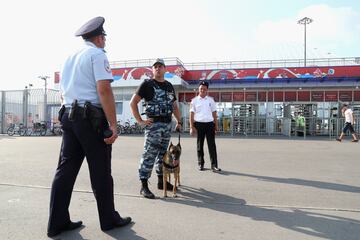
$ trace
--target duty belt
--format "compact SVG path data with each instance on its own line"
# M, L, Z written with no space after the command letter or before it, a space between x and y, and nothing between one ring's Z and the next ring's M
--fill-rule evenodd
M77 107L76 110L76 114L83 114L84 112L84 108L82 107ZM68 114L70 111L71 107L66 107L64 113L64 114Z
M157 122L170 123L171 121L171 116L167 117L151 117L153 120L153 122Z

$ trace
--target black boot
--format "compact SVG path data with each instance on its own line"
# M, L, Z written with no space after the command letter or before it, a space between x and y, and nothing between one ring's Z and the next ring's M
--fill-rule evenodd
M164 186L163 188L163 176L158 176L158 188L159 190L163 190ZM173 185L171 183L167 182L166 181L167 186L166 184L168 190L172 190L173 189Z
M141 182L142 182L142 186L140 192L140 194L146 198L153 199L155 198L155 195L149 190L148 185L148 180L146 179L142 179Z

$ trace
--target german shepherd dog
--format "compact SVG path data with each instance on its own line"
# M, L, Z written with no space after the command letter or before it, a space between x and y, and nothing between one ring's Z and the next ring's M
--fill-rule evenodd
M179 135L179 142L177 145L173 145L171 141L168 150L165 154L163 160L163 178L164 186L163 191L164 197L167 197L167 188L166 184L167 180L167 178L170 183L171 177L171 173L175 174L174 175L173 193L173 197L177 197L176 193L177 187L178 186L180 186L180 157L181 153L180 136L180 132Z

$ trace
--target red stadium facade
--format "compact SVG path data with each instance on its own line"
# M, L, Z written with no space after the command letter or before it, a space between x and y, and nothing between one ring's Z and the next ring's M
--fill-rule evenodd
M197 95L198 82L203 80L209 82L209 95L213 97L218 104L219 119L224 133L250 135L270 135L274 134L289 135L295 134L294 121L298 114L304 115L307 120L305 135L335 135L341 130L342 121L340 110L341 103L349 103L354 109L356 114L360 116L360 58L307 59L307 67L303 67L304 63L300 60L250 61L222 62L208 63L210 62L184 64L177 58L164 58L167 68L165 77L168 81L172 82L176 89L184 121L187 122L190 100ZM122 106L118 108L119 117L124 121L131 118L128 102L138 85L145 79L152 77L151 64L153 59L116 62L111 63L114 78L113 87L118 104ZM55 79L59 80L59 76L55 75Z

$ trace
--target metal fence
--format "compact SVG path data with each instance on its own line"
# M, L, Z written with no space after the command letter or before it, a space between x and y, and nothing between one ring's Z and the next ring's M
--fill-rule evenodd
M269 136L304 137L317 136L328 137L331 139L338 137L340 134L344 125L344 118L320 118L316 117L310 118L305 118L305 126L303 127L296 126L294 119L288 118L283 118L247 117L239 118L229 117L219 118L219 133L223 135L238 136L242 136L246 137L251 136ZM358 136L360 133L360 118L356 118L354 128ZM183 129L185 132L189 132L189 118L183 118L183 122L184 124Z
M305 118L305 125L301 130L296 124L294 119L285 117L281 117L247 116L241 114L219 118L219 128L221 134L235 136L284 136L291 137L301 135L304 137L311 136L325 136L330 138L334 138L340 135L344 122L344 118L332 118L311 117ZM1 117L0 132L5 134L8 127L12 124L18 125L22 124L26 127L33 127L34 123L45 122L49 128L58 122L57 117L60 106L60 94L58 90L48 90L46 96L43 89L23 89L25 90L7 91L0 91L0 115ZM183 114L183 130L189 132L188 105L180 104ZM356 115L356 123L354 126L356 132L359 136L360 130L360 113L357 108Z
M17 125L22 124L27 127L32 127L34 123L37 123L43 121L49 126L57 122L57 114L60 107L60 96L59 91L55 90L47 90L46 95L45 94L44 89L23 89L25 90L3 91L0 92L1 100L1 111L0 113L1 117L0 132L2 133L6 132L6 130L12 123Z

